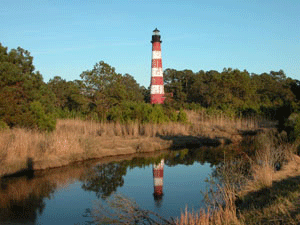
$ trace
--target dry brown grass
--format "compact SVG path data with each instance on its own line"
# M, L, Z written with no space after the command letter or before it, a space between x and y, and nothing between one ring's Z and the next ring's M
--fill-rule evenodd
M258 150L254 158L250 159L250 173L247 177L243 179L242 185L237 188L230 179L225 178L225 185L222 187L219 186L213 197L214 203L212 208L209 204L207 211L201 210L197 212L194 211L190 212L186 209L177 220L176 224L184 225L189 224L245 224L299 224L300 218L300 213L297 209L299 206L300 193L299 189L300 171L300 157L293 154L294 145L277 145L269 136L268 139L263 139L263 144L262 149ZM233 174L239 171L229 166L229 170L224 172L227 177L238 176L244 177L244 174ZM274 166L277 161L283 162L281 169L277 171ZM237 206L235 200L243 201ZM222 199L222 201L215 200Z
M205 136L209 138L215 138L217 137L229 139L233 142L238 142L242 141L242 137L240 134L243 132L252 131L271 126L271 123L272 122L266 120L262 118L249 117L245 118L239 117L230 117L224 114L209 115L204 111L197 112L193 111L187 111L188 120L191 121L190 132L197 135ZM272 125L274 128L274 123Z
M169 137L176 136L199 136L211 138L221 137L231 139L238 137L237 132L238 129L256 129L258 126L258 122L253 120L231 119L223 115L213 116L215 117L204 115L202 112L198 113L191 111L187 112L189 123L147 124L141 124L134 122L126 124L114 123L99 123L91 121L83 121L78 119L58 120L56 130L51 133L42 133L35 130L29 130L17 128L0 132L0 175L12 173L27 166L26 163L29 158L33 160L35 169L42 169L52 167L57 167L68 164L71 162L112 155L131 154L136 152L151 151L169 148L172 144L169 138L165 140L158 137L159 136Z
M189 212L187 208L185 210L176 221L175 220L176 225L219 225L223 224L226 225L233 225L233 224L237 225L244 224L242 219L237 217L235 202L234 204L235 197L233 191L231 187L227 185L227 186L223 187L218 189L225 204L223 205L219 203L214 206L216 207L209 207L205 210L201 209L197 212L193 211Z
M26 167L27 160L30 158L34 160L34 168L37 169L62 166L74 161L78 161L87 159L113 155L130 154L137 152L151 151L164 149L171 147L171 141L159 139L156 135L187 135L188 125L176 123L170 124L162 124L158 125L154 124L145 124L131 123L127 124L113 123L100 123L73 119L75 120L59 120L55 131L51 133L42 133L35 130L29 130L17 128L0 132L0 159L1 165L0 170L0 174L12 173Z
M250 129L256 129L266 125L266 123L270 123L270 122L264 119L256 117L250 117L250 116L246 118L234 116L230 117L224 114L220 113L221 114L210 115L208 114L204 111L197 112L193 111L187 111L187 115L189 120L190 121L195 125L201 125L201 127L219 127L222 129L233 129L233 130L237 129L241 129L245 130Z

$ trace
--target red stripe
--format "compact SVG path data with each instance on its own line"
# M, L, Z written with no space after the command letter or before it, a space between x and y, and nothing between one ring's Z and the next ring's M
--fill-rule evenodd
M162 59L152 59L152 68L162 68Z
M152 45L152 51L161 51L161 43L159 42L153 42Z
M163 104L165 99L164 94L153 94L151 95L150 96L150 103L153 104Z
M163 169L159 170L153 170L153 177L156 178L162 178L163 176Z
M163 193L163 187L161 186L154 186L154 194L157 195L162 195Z
M163 82L163 77L151 77L151 85L163 85L164 81Z

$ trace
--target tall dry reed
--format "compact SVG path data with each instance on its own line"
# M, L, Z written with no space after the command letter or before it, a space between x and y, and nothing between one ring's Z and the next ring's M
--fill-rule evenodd
M239 128L250 129L258 127L258 122L253 119L231 119L223 115L209 116L201 112L197 113L192 111L188 111L189 123L178 123L174 122L163 124L141 124L137 122L133 122L125 124L117 123L99 123L92 121L83 121L78 119L58 120L56 130L51 133L42 133L36 130L31 130L16 128L0 132L0 161L2 165L10 165L14 162L18 162L19 167L24 167L29 158L34 160L34 162L50 161L65 164L71 161L96 157L100 155L104 156L111 147L117 146L122 147L117 139L120 137L123 141L138 138L150 138L160 136L217 136L215 129L216 127L223 132L227 130L229 134L236 131ZM0 174L3 174L3 166L0 170Z
M222 128L228 130L237 129L241 129L245 130L250 129L255 129L259 128L267 123L270 123L270 121L264 119L259 117L252 117L250 116L246 117L242 117L234 116L230 117L223 113L210 115L203 111L198 112L194 111L186 111L188 118L188 119L192 124L197 125L201 127L216 127L216 126L222 129Z
M58 120L56 130L51 133L43 133L36 130L31 130L16 128L0 132L0 161L2 166L0 169L0 174L4 174L4 170L10 172L6 165L12 166L11 171L16 170L19 168L26 167L26 163L29 159L33 159L35 163L47 160L54 162L64 161L64 164L75 159L83 159L96 157L97 154L105 149L113 148L114 146L125 145L125 140L140 138L155 137L159 135L184 135L188 134L189 127L185 124L176 123L168 124L141 124L134 122L126 124L114 123L99 123L91 121L84 121L77 119L71 119L67 120ZM119 136L122 140L118 142ZM108 153L103 152L103 156Z
M191 212L186 208L184 212L182 212L180 217L176 219L176 225L212 225L210 224L218 225L222 224L227 225L237 225L244 224L242 218L239 218L236 212L237 210L235 205L235 201L236 197L234 188L229 184L222 186L218 186L217 190L219 197L221 201L217 201L212 205L207 207L207 209L201 209L196 213L193 209Z
M252 205L248 205L249 209L245 211L245 214L237 209L236 200L240 200L249 194L263 190L271 189L275 181L284 180L291 176L296 177L300 176L300 157L294 155L293 153L295 146L282 143L280 137L278 138L272 131L265 134L260 135L256 138L260 144L253 158L249 157L244 159L244 163L239 163L236 161L231 164L227 163L223 165L222 175L224 184L223 186L218 186L210 199L213 203L208 206L207 210L202 209L198 212L185 210L176 221L176 224L184 225L191 224L195 225L212 224L248 224L251 219L248 214L256 214L260 213L260 218L273 218L273 215L280 215L283 213L291 221L295 222L297 219L291 219L290 210L296 207L288 197L284 198L287 194L285 187L281 186L283 194L282 201L276 202L266 208L265 212L257 209ZM262 197L257 195L257 199L251 199L258 204L263 204L266 202L260 202ZM276 169L279 163L281 170ZM267 224L268 220L262 223ZM248 165L246 170L244 165ZM244 171L249 171L246 175ZM295 191L292 186L291 191ZM271 219L269 224L273 224ZM281 190L277 190L279 194ZM268 215L264 215L267 211ZM288 191L289 186L286 187Z

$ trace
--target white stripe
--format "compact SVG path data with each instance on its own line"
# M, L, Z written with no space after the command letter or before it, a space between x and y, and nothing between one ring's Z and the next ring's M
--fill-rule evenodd
M154 186L163 186L163 178L154 178Z
M152 76L163 77L163 72L162 68L152 68L152 72L151 70L152 74Z
M153 165L153 168L156 169L163 169L164 165L164 160L163 158L159 164L157 164Z
M161 55L161 51L152 51L152 59L161 59L162 58Z
M164 86L162 85L151 85L150 95L151 94L164 94Z

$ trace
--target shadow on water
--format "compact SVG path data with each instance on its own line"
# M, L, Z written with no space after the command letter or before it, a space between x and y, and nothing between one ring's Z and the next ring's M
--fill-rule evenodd
M104 198L110 195L117 187L122 186L124 182L123 178L126 173L127 166L131 166L136 165L140 167L144 165L138 160L133 160L137 163L129 163L132 156L124 156L120 157L115 157L107 159L91 161L87 161L79 164L61 168L41 171L34 171L33 168L34 167L32 158L27 160L27 168L6 176L0 178L0 224L35 224L39 215L43 213L46 206L46 200L51 199L58 188L64 188L75 181L84 180L88 184L85 188L96 193L100 197ZM100 178L101 186L93 184L93 181L98 182ZM107 164L104 164L109 161L115 161ZM123 161L126 159L126 166ZM89 173L94 170L96 173Z
M51 194L55 190L56 186L54 183L48 182L44 180L36 179L31 175L34 174L30 171L20 171L18 174L4 178L0 179L0 224L33 224L36 220L38 215L42 213L45 207L45 198L50 198Z
M159 137L164 140L171 140L172 142L171 150L189 149L193 149L205 146L217 147L221 145L227 145L232 143L233 142L229 139L225 137L217 137L213 138L197 136L186 136L182 135L172 136L164 136L160 135L157 137Z
M33 172L33 165L32 160L28 160L27 168L16 173L0 178L0 224L35 224L39 215L43 214L46 206L46 200L52 198L57 188L66 186L74 181L79 179L84 173L87 167L86 164L82 164L80 167L76 166L72 167L73 166L57 169Z
M27 157L27 167L24 169L22 169L14 173L3 176L2 178L5 179L20 177L26 176L29 180L30 179L34 178L34 164L33 159L29 157L28 159Z

